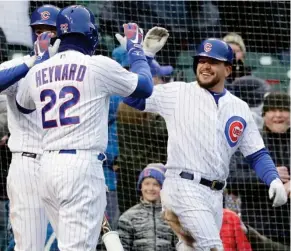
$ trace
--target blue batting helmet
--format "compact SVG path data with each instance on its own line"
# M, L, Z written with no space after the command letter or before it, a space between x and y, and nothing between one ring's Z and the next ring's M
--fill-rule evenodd
M199 46L196 54L194 57L194 64L193 64L195 75L196 71L199 57L206 57L218 60L224 62L229 63L231 66L233 62L233 52L231 47L225 42L219 39L213 38L209 38L211 39L204 40Z
M60 8L57 7L52 5L44 5L38 8L31 14L30 23L31 28L32 28L37 25L46 25L54 27L56 27L56 22L57 16L60 11ZM33 31L32 34L32 38L33 42L35 42L37 38L37 36Z
M56 27L56 22L57 16L60 11L60 8L57 7L52 5L43 5L35 10L31 15L30 22L30 26L32 27L35 25L42 25L40 24L49 25L55 27Z
M61 38L63 36L69 34L75 33L82 34L88 38L93 50L95 50L97 46L98 42L98 30L95 24L95 19L94 15L90 10L83 6L79 5L73 5L65 8L61 10L57 17L56 26L57 24L57 36Z

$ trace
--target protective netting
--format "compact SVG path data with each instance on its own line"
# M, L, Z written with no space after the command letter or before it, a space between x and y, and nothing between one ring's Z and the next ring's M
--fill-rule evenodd
M96 53L111 57L128 67L124 53L115 49L119 46L114 34L122 31L122 23L135 22L146 32L154 26L162 26L169 30L170 36L166 45L157 56L157 61L162 65L171 65L175 71L155 78L157 84L177 81L193 82L195 78L192 67L195 50L201 41L210 37L223 38L235 48L236 56L231 77L228 78L227 88L249 104L276 166L287 172L285 182L290 181L290 109L290 102L284 94L278 94L267 104L263 102L269 92L274 91L287 94L290 89L290 1L124 1L0 1L0 59L1 63L13 58L28 54L32 49L31 31L29 24L29 15L36 8L45 4L52 4L61 8L73 4L81 4L87 6L95 15L100 35L100 43ZM116 229L119 215L140 202L140 194L137 189L137 183L140 172L150 163L166 163L167 155L167 129L163 118L157 114L141 113L124 105L119 97L113 97L110 106L108 161L103 165L107 185L109 189L107 215L112 226ZM290 241L290 220L289 205L277 209L271 208L265 185L258 181L239 153L231 160L229 184L225 192L225 206L239 214L245 225L253 227L259 232L274 241L287 245ZM4 247L13 236L8 223L8 200L6 192L6 180L11 154L5 144L8 132L5 105L5 100L0 99L0 105L4 103L0 116L0 144L1 158L0 181L0 250L6 250ZM271 250L266 247L258 246L259 238L252 241L253 250ZM286 125L278 134L275 123L282 123ZM277 112L285 113L271 118Z

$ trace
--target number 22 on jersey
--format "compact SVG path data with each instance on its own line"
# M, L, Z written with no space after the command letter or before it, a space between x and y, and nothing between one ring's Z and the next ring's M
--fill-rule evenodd
M46 129L52 128L54 127L70 125L75 124L79 124L80 120L79 116L77 116L67 117L65 113L70 108L74 106L79 102L80 94L79 90L76 87L72 86L66 86L61 89L59 93L56 93L54 90L50 89L46 89L40 92L40 98L41 102L45 102L46 98L50 98L49 102L45 104L41 111L43 128ZM60 105L58 113L59 113L59 118L54 119L50 120L46 120L45 116L47 112L51 110L56 105L57 99L63 99L68 95L72 94L72 98L66 101L65 101Z

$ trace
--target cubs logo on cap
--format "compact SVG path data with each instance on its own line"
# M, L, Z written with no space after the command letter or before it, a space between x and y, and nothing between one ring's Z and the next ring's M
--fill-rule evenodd
M246 122L242 117L238 116L232 116L227 122L225 128L225 134L228 144L232 147L236 146L236 145L240 139L246 127Z
M210 52L212 48L212 44L210 43L205 43L204 48L205 53L206 52Z
M44 20L48 20L50 17L50 12L48 11L45 11L41 12L41 19Z

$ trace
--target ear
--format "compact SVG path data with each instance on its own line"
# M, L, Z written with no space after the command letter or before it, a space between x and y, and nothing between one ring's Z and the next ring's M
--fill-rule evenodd
M227 77L231 74L232 70L232 66L230 65L226 65L225 68L225 77Z

